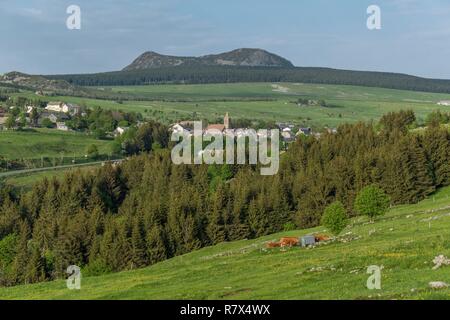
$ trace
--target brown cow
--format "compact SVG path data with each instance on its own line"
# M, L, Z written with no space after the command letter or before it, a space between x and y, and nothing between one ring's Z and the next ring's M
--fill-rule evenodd
M331 238L327 236L322 234L318 234L316 235L315 236L315 241L318 242L323 241L327 241Z
M268 242L266 245L267 248L274 248L279 247L282 245L278 242Z
M298 245L299 239L295 237L282 237L280 241L281 247L289 246L290 247Z

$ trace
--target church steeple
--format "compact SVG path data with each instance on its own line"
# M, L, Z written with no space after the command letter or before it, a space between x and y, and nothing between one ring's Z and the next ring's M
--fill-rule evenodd
M229 117L228 112L225 114L224 121L224 125L225 129L230 129L230 121Z

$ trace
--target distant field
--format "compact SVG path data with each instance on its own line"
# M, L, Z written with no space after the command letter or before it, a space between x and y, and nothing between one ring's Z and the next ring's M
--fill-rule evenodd
M444 100L450 98L450 94L440 94L425 92L419 92L368 87L341 85L334 85L291 83L234 83L232 84L206 84L184 85L160 85L128 86L96 87L99 89L110 90L114 92L122 92L139 96L144 94L153 99L178 99L187 98L195 100L205 99L238 98L274 98L306 96L312 97L351 100L386 100L390 101L415 100L424 102L428 102ZM287 88L287 91L279 90L281 88Z
M433 271L433 259L438 255L450 256L450 188L448 187L418 204L395 207L385 216L371 224L365 217L356 217L343 233L348 235L339 240L310 249L294 247L283 250L279 248L265 250L265 242L276 240L283 236L299 236L316 232L324 232L324 227L280 233L256 239L224 243L170 259L146 268L94 277L82 277L80 290L68 290L64 280L0 289L0 299L226 299L404 299L450 299L450 288L439 290L429 289L429 282L434 281L450 282L450 266L445 266ZM367 268L373 264L381 268L381 290L369 290L366 286L368 277Z
M427 114L436 109L446 110L446 107L438 106L437 102L444 100L450 100L450 95L365 87L338 85L282 83L237 83L231 84L171 85L126 86L110 87L98 87L105 92L122 93L137 99L121 102L71 97L51 97L51 100L59 100L116 110L122 110L140 112L147 118L151 118L166 123L170 123L180 119L189 119L195 116L213 121L223 116L227 111L232 118L244 118L258 120L289 121L304 125L319 128L326 126L334 127L340 124L349 122L377 120L385 113L409 108L414 110L419 120L423 120ZM290 102L299 98L324 99L330 107L300 107ZM29 92L28 96L36 97Z
M117 93L133 94L140 97L145 96L152 100L165 100L184 99L196 101L207 100L232 99L256 99L279 98L280 96L277 92L273 91L270 83L236 83L232 84L209 84L187 85L156 85L134 86L96 87L99 89L110 90Z
M113 92L123 92L141 95L145 93L148 97L165 99L176 98L185 99L189 101L184 103L163 102L137 102L136 104L152 110L162 110L168 113L177 113L185 116L195 112L200 116L214 119L221 116L228 111L232 117L239 118L260 119L278 121L292 121L302 124L321 127L326 125L333 126L346 122L367 121L378 118L385 113L402 109L410 108L415 111L419 119L424 119L429 112L439 108L438 101L450 99L450 95L353 86L302 84L283 83L279 84L259 83L255 84L186 85L110 87ZM329 107L300 107L290 102L300 98L321 99L326 101ZM272 99L269 101L233 101L243 97L250 99ZM200 101L209 97L210 101ZM222 99L226 101L214 101Z
M34 131L0 131L0 156L9 159L27 159L45 157L81 157L85 155L87 147L92 144L97 145L100 154L110 154L111 140L98 140L85 134L72 132L66 132L49 129L37 129Z

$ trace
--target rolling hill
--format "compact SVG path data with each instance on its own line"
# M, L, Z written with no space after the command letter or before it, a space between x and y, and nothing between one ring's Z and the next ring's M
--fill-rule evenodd
M299 236L316 232L324 232L323 228L285 232L251 240L223 243L170 259L146 268L112 274L82 278L81 290L68 290L64 280L0 289L0 299L450 299L450 289L429 289L429 282L434 281L450 282L450 266L443 266L433 271L433 259L439 255L450 256L450 186L441 190L433 196L417 204L395 207L385 216L372 223L363 217L354 218L342 235L333 241L308 249L295 247L284 250L276 249L265 249L265 242L285 236ZM382 268L381 290L370 290L365 286L369 275L366 271L369 265L376 265Z
M237 66L198 66L180 65L147 69L118 71L101 73L89 74L47 75L46 78L54 80L63 80L78 86L113 86L159 84L197 84L220 83L268 82L312 83L319 84L349 85L429 92L442 93L450 93L450 80L430 79L403 74L380 72L343 70L326 68L304 67L259 67Z
M72 95L76 93L80 94L85 90L67 82L67 81L60 79L48 79L42 76L35 75L31 75L19 72L13 71L1 76L0 77L0 84L11 87L16 88L35 91L40 91L44 94L55 94L53 93Z
M190 119L194 116L211 121L219 121L227 111L233 119L250 119L254 121L291 122L321 131L324 126L333 127L346 123L376 120L388 112L409 109L414 110L419 123L424 123L428 115L435 110L447 111L448 107L437 105L439 101L450 100L450 94L429 93L356 86L286 83L231 83L227 84L177 85L120 86L91 88L108 98L104 99L67 96L52 96L52 100L59 100L92 108L98 106L105 109L140 113L146 118L150 118L169 125L176 121ZM305 108L291 102L301 97L316 100L325 100L328 106L324 107L317 106ZM20 92L12 95L36 99L41 98L33 93ZM113 97L120 97L125 100L118 102Z
M27 75L17 72L12 72L0 77L0 85L19 87L25 89L47 91L51 94L103 98L123 99L124 97L116 96L112 97L92 88L82 88L89 86L130 86L152 84L206 84L210 83L277 82L349 85L441 93L450 93L450 80L424 78L406 74L383 72L345 70L315 67L295 67L291 62L284 58L261 49L251 49L243 48L224 53L208 55L197 57L183 57L163 55L150 51L142 54L123 70L117 71L87 74L37 75Z

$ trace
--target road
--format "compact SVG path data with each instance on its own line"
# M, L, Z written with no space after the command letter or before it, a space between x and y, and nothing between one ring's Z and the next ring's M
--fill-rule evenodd
M107 162L105 161L94 161L96 162L92 162L77 164L65 165L49 167L38 168L21 170L9 171L0 173L0 178L10 177L13 176L31 173L46 171L73 168L85 166L91 166L100 165L104 162Z

